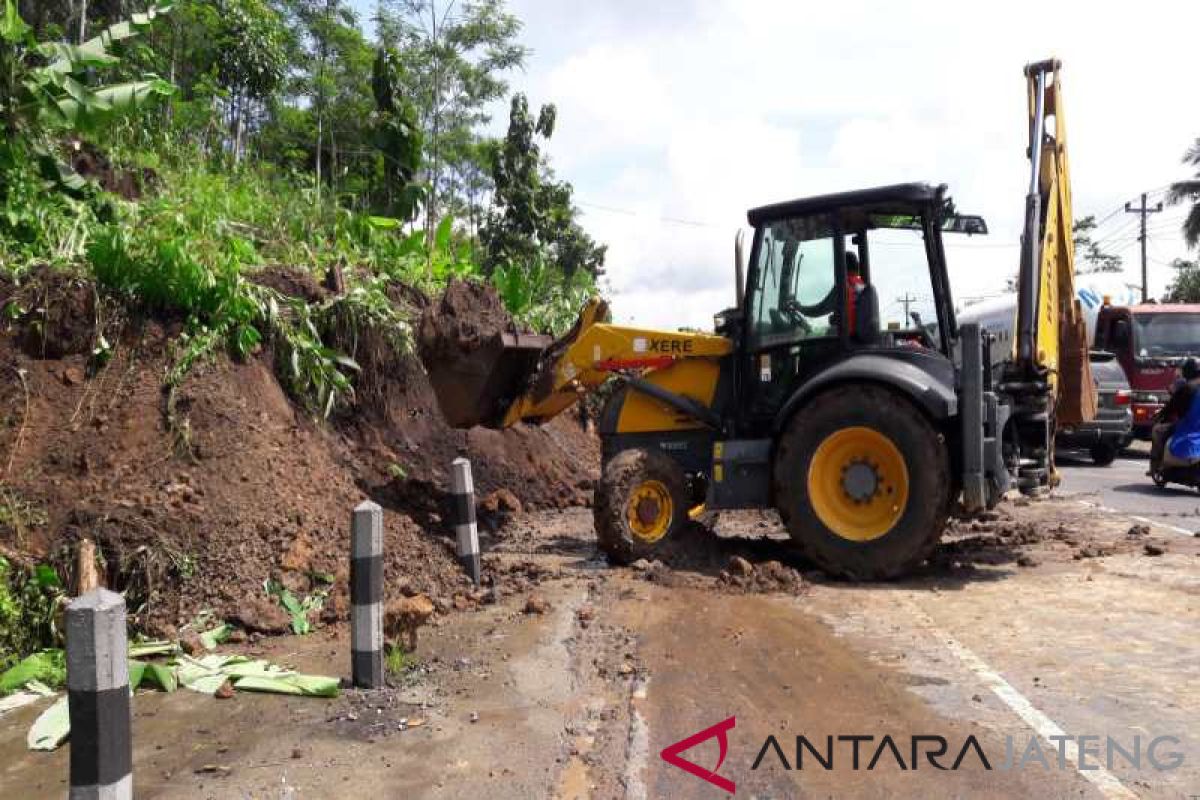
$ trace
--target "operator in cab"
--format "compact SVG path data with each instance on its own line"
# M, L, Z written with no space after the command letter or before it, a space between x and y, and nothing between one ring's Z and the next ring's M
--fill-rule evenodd
M1151 469L1148 474L1152 474L1159 466L1187 466L1200 462L1200 362L1190 357L1184 363L1181 370L1181 380L1177 382L1169 401L1158 413L1158 421L1152 430Z
M859 297L866 287L866 282L862 275L860 263L856 254L848 250L845 254L848 331L853 335L857 330L857 321Z

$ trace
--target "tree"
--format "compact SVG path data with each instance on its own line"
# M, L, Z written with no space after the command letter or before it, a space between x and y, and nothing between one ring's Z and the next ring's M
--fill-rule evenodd
M0 167L21 157L19 148L29 145L38 156L45 171L69 189L83 189L84 180L54 156L55 137L65 134L79 135L92 132L116 114L137 110L150 100L172 93L172 86L157 78L95 86L87 74L121 63L111 50L116 43L132 38L149 28L155 18L170 8L154 5L149 11L106 29L81 45L35 41L32 30L19 15L15 0L5 0L4 16L0 18L0 115L4 137L0 145Z
M386 48L379 48L373 67L372 86L377 109L373 140L382 160L381 171L383 176L385 200L382 210L389 216L410 220L416 211L424 189L413 181L422 163L422 137L413 103L403 94L404 74L396 53Z
M216 73L222 87L228 91L227 112L231 150L236 164L241 161L245 148L248 119L256 106L261 107L279 88L286 68L285 35L280 17L261 0L219 0L214 5L218 20L214 52Z
M1076 264L1076 274L1109 273L1120 272L1122 268L1122 258L1118 255L1106 252L1093 238L1097 224L1094 216L1090 215L1075 221L1073 228Z
M540 258L558 267L567 278L582 270L594 276L602 272L606 248L596 244L577 222L577 211L572 205L572 186L564 181L557 181L543 160L537 138L549 139L553 133L557 109L552 105L542 105L536 120L531 118L526 97L519 93L512 98L508 131L505 139L493 155L494 206L481 232L481 239L485 250L484 265L488 273L505 264L528 264Z
M504 73L524 66L529 50L515 41L522 27L519 18L507 12L503 0L476 0L460 3L450 0L381 0L374 15L380 35L390 37L381 42L398 50L406 71L413 81L414 95L421 117L427 149L428 194L425 206L425 228L430 237L446 207L452 210L465 204L450 174L472 159L480 139L474 131L491 120L486 108L508 92Z
M337 85L331 69L331 62L337 57L339 41L345 41L351 30L362 41L354 11L342 0L293 0L287 4L296 18L304 27L310 47L308 55L316 67L304 76L305 92L310 98L316 118L315 166L319 200L325 162L324 155L327 122L330 102L336 91ZM332 137L330 148L336 161L336 138ZM330 181L337 181L335 167Z
M1162 302L1175 303L1200 303L1200 261L1175 258L1170 265L1176 272L1175 277L1169 286Z
M1189 247L1196 247L1200 242L1200 137L1184 153L1183 163L1197 169L1192 179L1180 181L1172 184L1168 192L1168 202L1172 204L1191 202L1191 207L1182 227L1184 238Z

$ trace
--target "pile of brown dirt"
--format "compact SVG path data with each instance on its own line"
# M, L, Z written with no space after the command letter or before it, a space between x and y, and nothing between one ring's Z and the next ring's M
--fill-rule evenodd
M83 323L69 347L25 347L32 325L17 319L0 333L0 477L6 514L0 517L0 546L51 562L70 581L78 539L97 540L108 587L125 591L133 621L162 634L205 613L254 627L255 619L242 619L266 594L263 581L276 580L300 596L328 592L323 618L331 621L348 615L348 557L350 509L367 498L385 507L385 579L389 600L400 595L398 587L448 599L469 585L454 557L452 536L447 519L450 461L461 453L472 459L478 498L503 487L528 509L587 503L598 468L598 443L572 419L559 419L541 428L453 431L441 419L428 382L414 356L402 356L379 381L389 401L381 406L360 403L328 423L318 422L290 401L272 371L269 352L239 364L223 356L196 367L175 394L176 428L168 425L162 379L171 362L174 327L152 320L126 325L106 366L89 368ZM303 277L284 280L303 287Z
M422 361L428 365L443 361L454 362L468 356L503 332L528 332L520 330L506 310L497 292L490 284L455 280L450 283L439 300L423 311L417 330L417 345Z
M286 297L302 299L308 303L316 303L327 299L330 292L318 282L312 274L304 271L273 267L268 267L248 274L247 279L253 283L273 289Z
M541 345L549 345L549 337L538 343L531 336L526 347L508 347L500 335L524 333L509 315L494 288L486 284L453 281L440 299L423 310L417 329L417 346L443 417L456 428L464 429L479 425L500 427L507 411L515 399L525 391L537 369Z
M444 491L449 487L451 462L462 455L471 461L476 498L480 500L501 491L510 493L524 511L590 505L594 486L599 476L599 440L582 428L574 414L564 414L541 426L520 424L504 430L477 427L462 429L449 423L427 374L413 355L373 346L370 353L352 352L364 370L358 377L359 405L354 414L339 417L336 423L351 445L359 482L382 502L404 507L427 525L435 525L450 512L450 498ZM491 286L453 281L441 298L429 304L418 292L389 291L389 296L412 316L421 316L416 335L419 350L435 339L450 352L460 352L472 342L512 328L513 323ZM477 304L480 310L477 322L468 310Z
M16 320L20 347L32 357L57 359L71 355L91 353L96 340L98 297L91 283L67 271L41 266L29 272L18 285L10 283L1 292L0 303Z
M82 140L73 140L69 155L72 169L81 176L96 181L105 191L118 195L126 200L135 200L141 198L144 193L155 188L159 181L158 175L153 169L146 167L130 169L114 164L101 150Z

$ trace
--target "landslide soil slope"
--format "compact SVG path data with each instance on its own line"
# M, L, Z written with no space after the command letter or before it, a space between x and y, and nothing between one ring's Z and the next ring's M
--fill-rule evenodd
M222 355L195 368L175 394L172 426L163 382L182 323L165 319L127 321L114 311L105 318L114 355L102 369L89 364L101 309L109 308L88 283L44 274L20 287L0 282L0 307L19 295L21 307L36 309L9 323L0 336L0 550L19 560L52 562L71 580L76 542L84 536L97 540L109 586L126 592L135 621L153 632L168 633L204 612L270 633L280 627L280 617L263 589L264 580L276 579L300 595L327 588L326 619L343 618L348 612L348 523L351 508L370 498L385 508L385 577L389 597L420 590L445 599L466 589L445 518L450 460L463 454L472 460L478 497L506 488L526 508L556 508L587 503L598 468L598 444L571 415L541 427L454 431L442 421L425 375L411 354L374 367L370 390L328 422L315 420L290 400L273 374L269 352L239 364ZM310 275L280 276L277 271L267 278L277 287L314 285ZM398 288L392 299L407 305L423 302L418 293Z

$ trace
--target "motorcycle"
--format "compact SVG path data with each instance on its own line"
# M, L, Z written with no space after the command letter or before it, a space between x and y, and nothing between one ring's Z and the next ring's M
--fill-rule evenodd
M1169 483L1173 483L1200 489L1200 461L1189 465L1163 465L1161 455L1156 459L1152 455L1147 473L1158 488L1163 488ZM1169 445L1169 439L1167 444L1163 449L1164 453Z
M1200 463L1187 466L1166 466L1151 464L1150 476L1157 487L1162 488L1169 483L1173 483L1200 489Z

